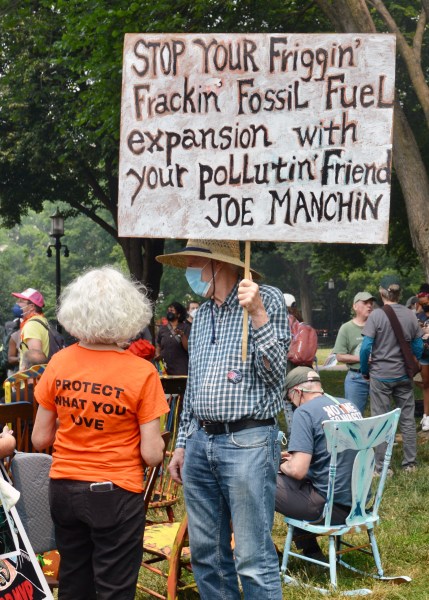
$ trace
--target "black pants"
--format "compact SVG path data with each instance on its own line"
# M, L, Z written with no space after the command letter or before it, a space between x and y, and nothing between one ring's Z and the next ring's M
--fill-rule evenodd
M55 527L57 547L61 557L59 577L59 600L134 600L137 579L142 557L144 526L145 522L143 494L134 493L117 487L111 491L91 492L89 487L90 482L51 479L49 492L51 512Z
M312 521L316 521L321 518L324 505L326 500L315 490L312 483L309 479L297 480L283 474L277 474L277 482L275 504L275 510L290 518ZM307 553L311 553L320 550L316 540L316 535L295 527L293 537L296 547ZM331 524L339 524L344 523L350 509L334 504L331 519Z

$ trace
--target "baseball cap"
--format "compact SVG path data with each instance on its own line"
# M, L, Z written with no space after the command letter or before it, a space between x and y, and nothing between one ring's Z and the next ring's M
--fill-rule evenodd
M316 371L309 367L300 366L293 369L287 375L285 384L286 390L288 390L300 384L310 382L316 381L320 381L320 377Z
M44 299L42 294L37 290L33 288L28 288L20 293L12 293L13 296L29 301L39 307L44 307Z
M285 301L287 307L291 307L295 305L296 304L296 300L294 296L293 295L288 293L284 293L284 297Z
M375 297L369 293L367 292L358 292L355 296L353 302L353 304L357 303L358 301L362 301L375 300Z
M396 286L401 287L401 283L399 277L396 275L387 275L382 278L380 283L380 287L388 291L391 286Z

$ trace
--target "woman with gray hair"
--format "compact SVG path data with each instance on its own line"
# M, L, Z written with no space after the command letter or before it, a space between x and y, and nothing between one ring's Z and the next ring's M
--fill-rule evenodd
M151 307L142 287L111 267L90 270L67 286L61 297L58 320L79 342L55 354L49 363L34 393L39 405L32 436L33 445L39 450L54 445L53 463L50 473L50 505L55 527L57 545L61 558L59 578L59 600L133 600L142 556L142 543L145 520L143 501L143 462L152 467L162 460L163 450L159 418L169 410L155 366L120 347L122 343L138 334L148 323L152 314Z

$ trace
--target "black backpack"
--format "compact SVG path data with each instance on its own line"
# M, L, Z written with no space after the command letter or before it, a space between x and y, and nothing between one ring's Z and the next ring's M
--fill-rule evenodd
M64 338L58 331L49 324L47 324L43 321L34 317L32 320L36 321L44 326L48 330L49 340L49 352L47 357L49 361L53 355L65 347L65 343Z

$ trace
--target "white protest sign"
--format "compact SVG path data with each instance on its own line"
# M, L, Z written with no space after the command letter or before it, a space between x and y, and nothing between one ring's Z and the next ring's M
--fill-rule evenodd
M387 243L388 233L395 61L395 37L387 34L293 34L126 34L124 49L118 209L119 236L317 242Z

